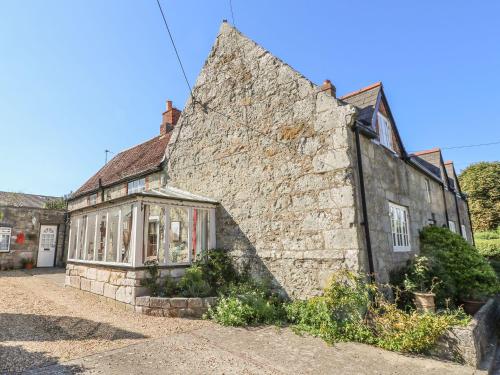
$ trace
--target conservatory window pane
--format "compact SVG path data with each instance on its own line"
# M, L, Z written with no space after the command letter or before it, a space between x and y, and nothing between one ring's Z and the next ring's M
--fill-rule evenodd
M88 228L87 229L86 251L85 259L88 260L94 260L94 252L95 240L96 220L96 216L94 215L89 215L87 219L88 223L87 224Z
M95 260L102 261L104 258L105 246L106 242L107 220L107 211L103 211L98 214L98 221L97 244L97 259Z
M119 208L114 208L109 211L108 216L108 233L106 255L106 262L117 262L118 241L118 237L119 227L118 229L119 221Z
M198 209L194 209L193 212L193 260L197 254L201 254L202 251L209 249L210 239L210 225L209 221L210 215L208 210Z
M159 254L158 256L161 263L165 262L165 235L166 213L166 209L162 206L160 211L159 228Z
M169 252L168 263L185 263L189 262L188 237L188 230L189 226L188 219L188 211L184 208L172 208L170 210L169 247L168 245Z
M74 217L71 221L70 228L71 235L70 238L69 259L76 259L77 240L78 228L78 219Z
M152 259L158 259L159 250L159 246L161 241L161 233L164 228L164 218L162 221L162 214L164 217L164 210L158 205L147 205L146 211L145 222L144 229L145 227L145 249L146 253L145 256L145 260Z
M132 205L125 205L121 207L121 234L120 257L120 262L126 263L130 263L131 247L131 239L133 218L133 214Z
M85 215L81 217L78 238L77 249L78 259L83 260L84 258L84 249L86 230L87 220L87 216Z

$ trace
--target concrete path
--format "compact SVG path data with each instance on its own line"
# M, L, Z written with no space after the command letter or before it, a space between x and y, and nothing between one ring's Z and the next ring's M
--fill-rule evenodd
M427 374L473 374L478 373L472 368L425 358L406 356L357 343L345 343L329 346L317 338L298 336L289 330L272 327L244 329L221 327L211 322L142 316L114 307L92 295L61 286L62 274L32 272L32 276L18 271L7 277L0 276L0 373L23 370L29 374L187 374L400 374L404 375ZM14 363L6 363L17 355L18 360Z

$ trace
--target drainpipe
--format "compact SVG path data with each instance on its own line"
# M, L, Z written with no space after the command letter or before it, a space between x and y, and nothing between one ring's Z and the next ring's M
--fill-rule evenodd
M461 226L460 212L459 210L457 194L455 192L454 195L455 203L457 215L457 219L460 230L460 233L463 238L462 224Z
M445 190L444 181L441 186L442 186L442 191L444 206L446 222L446 226L449 230L449 218L447 210L447 206L446 199Z
M366 199L362 161L362 155L361 151L359 129L359 125L355 124L354 128L356 145L357 160L360 188L363 218L363 222L361 223L364 227L365 237L367 250L368 262L370 275L370 281L373 282L375 281L375 272L373 258L370 235L368 219Z
M469 222L471 234L473 247L474 245L475 247L475 242L473 229L470 212L469 208L468 199L464 198L465 204L466 202L466 206Z

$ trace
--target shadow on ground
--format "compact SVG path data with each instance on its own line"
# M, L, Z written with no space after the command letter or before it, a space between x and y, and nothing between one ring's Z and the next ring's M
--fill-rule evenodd
M73 317L30 314L0 313L0 342L15 341L48 341L71 340L103 339L105 340L136 339L147 338L144 335L115 327L110 324L98 322L82 318Z
M83 372L85 368L78 365L69 365L59 364L57 358L48 355L44 352L30 352L19 346L8 346L0 345L0 373L3 374L19 373L21 372L29 374L77 374ZM43 366L55 365L50 367L50 372L44 372Z

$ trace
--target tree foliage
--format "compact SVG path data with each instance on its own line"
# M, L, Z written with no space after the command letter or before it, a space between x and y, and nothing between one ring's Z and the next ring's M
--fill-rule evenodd
M497 228L500 224L500 162L481 162L470 165L460 173L459 180L461 188L468 196L470 213L471 213L473 227L475 231L485 231Z

